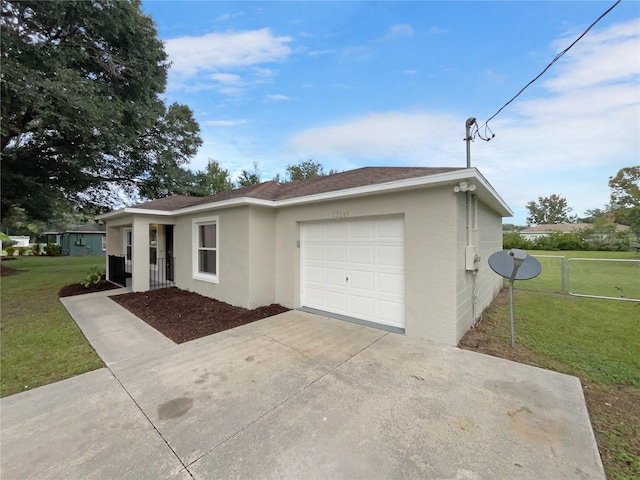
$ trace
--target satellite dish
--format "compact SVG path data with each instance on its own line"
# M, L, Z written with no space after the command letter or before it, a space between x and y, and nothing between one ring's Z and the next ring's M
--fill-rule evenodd
M511 346L515 346L514 312L513 285L515 280L527 280L538 276L541 272L541 265L539 261L533 257L527 255L526 251L519 249L512 249L509 251L499 251L494 253L489 257L488 262L491 269L499 275L510 280L510 312L511 334Z
M496 252L489 257L488 262L491 269L498 274L510 280L516 266L516 262L520 259L522 260L516 271L515 280L527 280L538 276L541 272L541 264L536 258L526 255L522 258L522 253L518 259L511 253L518 249L513 249L510 251L500 251ZM520 253L525 251L519 250Z

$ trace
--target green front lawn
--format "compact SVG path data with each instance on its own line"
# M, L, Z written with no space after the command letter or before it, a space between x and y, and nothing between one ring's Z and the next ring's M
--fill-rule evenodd
M0 376L0 396L6 396L77 375L103 366L102 362L58 299L58 291L63 286L81 281L92 265L104 266L105 256L88 257L16 257L16 260L2 262L2 266L20 270L20 274L1 277L1 316L0 357L1 361Z

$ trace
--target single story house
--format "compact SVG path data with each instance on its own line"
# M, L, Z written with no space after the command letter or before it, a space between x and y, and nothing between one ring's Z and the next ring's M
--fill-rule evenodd
M502 278L493 273L486 262L491 253L502 249L502 217L513 215L511 210L476 168L368 167L298 182L281 184L270 181L205 197L170 196L113 211L98 217L106 222L109 279L127 269L133 292L150 290L159 277L178 287L249 309L272 303L329 313L441 343L455 345L501 289Z
M30 245L30 237L28 236L9 236L9 238L15 242L14 247L29 247Z
M593 227L595 225L588 223L560 223L558 224L540 224L524 229L519 232L522 237L528 240L534 241L538 238L544 237L552 232L569 233L573 233L577 231L588 229ZM629 232L631 227L624 225L618 225L616 227L616 232Z
M80 256L93 255L103 255L106 251L106 229L105 225L97 223L92 223L88 224L78 224L68 225L65 229L48 231L43 233L42 238L42 243L52 243L60 246L62 255Z

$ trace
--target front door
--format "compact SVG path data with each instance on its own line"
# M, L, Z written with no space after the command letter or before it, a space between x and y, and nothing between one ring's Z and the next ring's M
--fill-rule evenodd
M174 225L164 225L165 241L166 263L166 279L169 281L174 281L174 268L173 237Z

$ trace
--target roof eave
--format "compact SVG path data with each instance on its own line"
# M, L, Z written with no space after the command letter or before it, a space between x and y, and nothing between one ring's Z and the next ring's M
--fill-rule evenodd
M267 200L248 197L243 197L182 208L170 211L162 210L152 210L127 207L95 217L98 219L107 220L130 214L164 216L177 216L244 205L251 205L272 208L285 207L341 199L407 190L424 187L451 184L461 181L474 181L476 185L475 194L479 196L482 201L503 217L513 217L513 212L476 168L470 168L451 171L442 173L356 187L334 191L280 200Z

